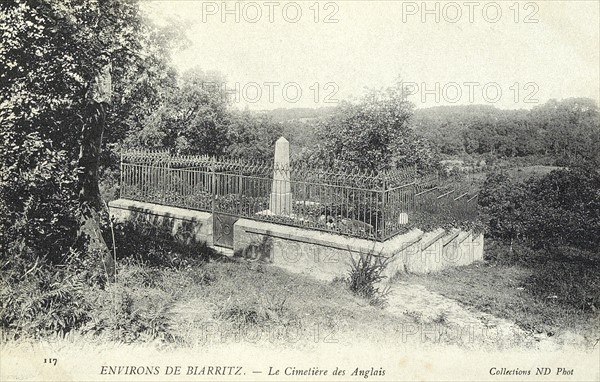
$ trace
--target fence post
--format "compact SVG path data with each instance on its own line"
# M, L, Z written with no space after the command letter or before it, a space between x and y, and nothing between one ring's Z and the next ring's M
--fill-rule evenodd
M166 204L166 200L167 188L169 187L170 183L169 173L170 161L170 153L169 153L167 158L164 163L163 170L162 168L163 176L162 197L161 195L162 204Z
M269 210L276 215L288 215L292 213L292 200L290 176L289 143L284 137L280 137L277 141L275 147L274 168L273 172L271 196L270 197Z
M120 159L120 173L119 192L119 198L123 198L123 190L124 174L123 155L123 148L121 148Z
M242 165L243 167L242 160L237 163L239 164L238 179L238 190L239 202L238 215L242 216L243 212L243 170Z
M413 191L411 197L410 208L413 215L416 215L417 211L416 200L416 195L418 192L418 187L417 180L418 178L416 170L416 164L415 166L413 182L413 188L412 186Z
M380 227L381 234L379 234L377 228L375 233L376 239L382 240L385 239L386 235L385 227L386 223L386 217L387 199L388 194L387 193L387 177L384 172L382 175L382 189L381 193L382 197L381 206L380 211L381 209L381 218Z
M216 209L216 194L217 190L216 189L217 185L216 172L216 158L212 156L211 161L211 199L212 197L211 204L211 208L213 217Z

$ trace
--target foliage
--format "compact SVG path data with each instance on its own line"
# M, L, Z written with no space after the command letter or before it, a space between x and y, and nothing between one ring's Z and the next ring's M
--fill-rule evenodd
M391 258L376 254L372 251L365 253L360 253L357 261L350 255L351 265L348 276L346 281L349 288L353 293L360 297L367 299L371 305L381 307L385 306L388 295L391 291L389 286L382 289L376 285L387 277L382 274L390 261Z
M524 282L524 287L529 293L547 304L558 304L582 311L596 311L600 306L600 280L598 276L600 269L600 240L597 235L600 230L600 174L595 168L578 167L555 170L543 176L517 181L504 174L493 174L488 177L480 193L479 200L488 223L487 259L497 264L510 265L516 264L534 270Z
M333 115L320 124L317 133L319 143L315 151L312 155L313 160L323 165L341 166L366 170L378 170L409 166L428 167L433 164L433 157L427 143L415 134L409 127L409 122L413 112L413 105L406 100L404 90L400 85L380 90L371 90L356 102L343 102L338 106Z
M561 258L554 258L554 254L542 251L534 251L516 244L512 253L505 244L486 238L485 249L486 262L455 268L449 268L433 274L407 276L409 282L423 285L429 290L455 300L466 306L514 322L527 333L536 337L543 333L559 344L581 346L590 350L597 345L599 332L598 321L598 305L589 305L591 296L597 300L600 295L600 279L598 275L598 263L594 266L578 257L581 251L563 248L555 252L561 252ZM572 261L565 261L563 255L574 254ZM587 253L588 259L592 260L591 253ZM587 295L587 299L581 298Z
M523 182L517 182L502 174L492 174L487 178L479 195L479 201L488 222L488 233L491 237L508 242L521 241L536 248L546 248L565 245L588 250L600 250L600 240L597 235L600 230L600 175L596 169L578 167L578 168L556 170L540 178L531 178Z
M0 4L0 33L4 37L0 51L0 139L4 151L0 159L0 229L4 256L13 256L20 252L33 251L32 258L40 257L53 264L61 260L73 243L77 232L76 220L77 214L78 169L76 160L86 119L90 85L100 69L111 63L113 92L111 111L107 118L110 128L104 141L107 145L121 138L144 103L151 100L152 88L159 72L153 70L166 64L165 51L161 51L157 29L146 22L137 2L105 1L61 1L51 0L37 1L19 0ZM102 160L114 163L114 156L108 156Z
M177 229L177 233L173 236L173 220L167 218L163 220L147 221L144 215L140 214L124 222L114 223L115 241L112 246L116 246L117 256L119 260L133 259L149 267L167 267L178 269L188 268L195 265L200 265L209 261L214 251L207 247L205 242L196 242L190 224L185 224Z
M544 250L538 250L537 261L534 272L525 280L524 287L533 295L540 299L546 299L553 303L569 306L579 311L592 312L597 312L600 308L600 261L594 253L584 251L571 247L558 247Z
M482 208L488 224L488 234L492 237L511 242L521 239L525 233L525 228L522 223L524 218L523 204L526 202L525 197L525 190L510 178L506 175L499 173L492 173L486 179L480 192L478 202Z
M552 157L556 165L563 166L585 161L598 164L600 160L597 148L600 143L600 113L596 101L585 98L569 98L561 101L551 100L530 110L503 110L490 106L477 105L461 106L443 106L416 110L412 123L414 130L429 140L439 153L454 157L468 155L487 156L487 160L506 157L534 157L548 156Z
M22 252L12 252L13 256L3 257L0 269L3 275L0 285L0 298L1 302L0 317L0 322L4 331L12 337L29 337L38 338L54 334L64 335L84 325L90 318L89 311L91 306L85 298L85 291L90 285L103 280L101 275L90 274L89 259L77 253L70 253L63 262L63 266L49 266L44 258L35 256L35 252L30 250Z
M251 326L281 325L285 326L294 325L299 325L299 317L286 305L291 291L287 289L282 293L271 293L268 295L259 296L253 295L247 299L235 301L227 301L216 315L216 318L229 321L238 326Z
M227 155L234 157L263 160L272 158L275 140L280 137L283 130L280 124L266 116L245 110L241 111L231 107L230 97L226 87L226 79L219 72L205 72L196 67L186 71L170 86L163 89L161 102L156 109L145 117L140 129L133 129L126 139L126 145L135 146L168 148L182 154L204 154L216 156Z
M24 336L38 338L56 333L62 335L79 328L89 320L89 305L82 297L82 283L73 276L63 272L59 273L37 270L36 273L29 274L27 278L17 284L9 285L4 280L0 294L2 300L0 317L0 321L7 334L16 337Z
M507 267L516 266L531 270L523 281L522 286L530 295L549 305L560 305L582 312L597 312L600 307L600 261L596 252L579 249L572 246L562 246L534 249L519 243L514 244L512 249L500 241L489 238L486 242L485 258L494 265Z
M70 169L65 151L51 150L51 143L41 139L38 133L31 133L25 139L17 138L18 133L6 132L3 136L4 140L3 145L5 149L2 156L0 168L0 244L3 248L0 255L1 261L9 261L10 257L33 252L31 261L37 256L41 256L51 263L57 263L68 250L74 239L76 230L75 218L77 207L75 190L76 176Z
M242 111L232 110L230 113L228 131L227 133L229 145L226 150L227 154L232 157L241 158L248 160L272 160L274 153L275 142L283 133L283 129L281 124L274 121L267 116L250 112L246 110Z
M224 80L218 72L204 72L198 68L192 68L185 72L178 79L173 72L167 86L163 86L158 94L159 102L153 110L144 117L139 129L134 129L127 137L126 144L131 146L158 147L170 148L183 153L198 154L221 155L226 145L226 133L228 97L223 86Z

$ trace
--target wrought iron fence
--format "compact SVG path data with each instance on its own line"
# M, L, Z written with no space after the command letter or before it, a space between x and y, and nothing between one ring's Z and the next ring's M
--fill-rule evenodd
M392 237L426 221L435 221L443 216L445 221L471 221L477 218L475 178L459 174L441 177L440 173L421 175L411 168L375 173L326 170L296 163L289 166L279 166L272 163L254 162L223 158L171 155L165 151L138 151L123 152L121 163L121 183L120 194L122 198L217 213L341 234L356 237L382 241Z

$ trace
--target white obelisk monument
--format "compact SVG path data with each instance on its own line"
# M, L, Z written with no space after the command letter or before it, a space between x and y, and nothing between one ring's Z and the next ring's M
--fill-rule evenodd
M270 198L270 210L272 214L279 215L290 215L292 211L292 198L290 180L289 155L289 144L288 140L281 136L277 141L275 146L274 167L272 187L272 190Z

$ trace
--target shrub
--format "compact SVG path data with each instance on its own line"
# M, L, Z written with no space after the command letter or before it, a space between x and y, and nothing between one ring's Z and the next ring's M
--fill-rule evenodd
M386 305L388 296L391 290L389 286L382 289L376 285L381 281L388 276L381 275L391 259L385 256L377 255L371 251L367 253L360 253L357 261L350 255L351 265L347 280L347 284L350 290L357 296L367 299L371 305L382 307Z
M263 326L274 325L287 326L300 324L300 319L294 310L289 308L289 303L292 290L287 288L283 291L272 291L266 289L258 295L256 294L248 294L244 298L228 301L222 306L216 314L216 318L227 320L238 326Z
M535 246L548 248L562 245L566 245L587 250L600 251L600 239L597 234L600 230L600 174L596 169L579 167L570 169L556 170L538 179L532 179L526 183L529 193L530 213L526 218L528 239L532 241Z
M600 238L597 234L600 230L600 173L594 169L575 168L556 170L540 178L531 178L523 182L518 182L503 174L491 174L486 180L479 196L479 202L486 217L488 236L512 244L518 240L534 248L548 248L565 245L586 250L600 251Z
M49 142L43 140L36 134L29 134L25 140L17 135L2 131L0 135L0 141L3 146L3 154L0 158L0 245L3 247L0 256L8 258L22 254L28 254L34 257L39 256L52 263L60 263L64 254L68 252L75 238L77 229L76 218L77 200L76 189L77 177L73 166L69 164L65 151L52 150Z

